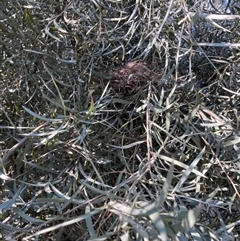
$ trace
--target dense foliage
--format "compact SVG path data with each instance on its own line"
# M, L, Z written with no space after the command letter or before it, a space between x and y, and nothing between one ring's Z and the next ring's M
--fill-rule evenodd
M0 101L0 178L1 182L0 227L0 240L207 240L237 240L240 229L240 145L239 118L240 63L239 59L240 35L239 18L240 10L238 1L156 0L17 0L7 0L0 4L0 84L1 88Z

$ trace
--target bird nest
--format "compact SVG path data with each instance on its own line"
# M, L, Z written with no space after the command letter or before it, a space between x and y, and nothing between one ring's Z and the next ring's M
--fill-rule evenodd
M97 88L105 86L108 82L112 90L116 93L122 94L135 93L142 87L146 86L147 82L151 81L152 84L157 84L159 79L161 79L163 75L163 66L157 64L153 64L146 61L140 60L134 60L124 64L118 64L117 66L111 67L105 65L101 74L93 75L91 79L91 84L90 86L94 85L95 92Z
M115 68L111 69L109 73L110 77L110 86L117 92L119 92L127 89L128 90L133 91L139 88L140 86L145 84L145 83L153 78L153 72L150 68L147 63L140 60L135 60L137 61L133 61L129 62L125 65Z

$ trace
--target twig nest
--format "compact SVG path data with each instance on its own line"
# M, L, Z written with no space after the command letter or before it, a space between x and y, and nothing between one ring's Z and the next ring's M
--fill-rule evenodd
M148 67L146 63L140 60L135 60L137 61L132 61L127 63L126 65L115 68L111 70L110 71L109 76L110 74L110 84L112 88L116 91L122 91L125 89L127 89L131 91L136 89L138 87L147 82L151 78L152 74L152 72Z

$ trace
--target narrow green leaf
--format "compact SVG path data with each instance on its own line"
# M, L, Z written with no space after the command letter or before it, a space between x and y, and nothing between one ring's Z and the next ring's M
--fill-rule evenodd
M90 212L80 216L81 217L74 218L70 220L54 226L47 228L37 232L32 235L26 237L25 240L29 240L33 237L38 236L45 233L51 232L62 227L68 226L86 219L102 211L102 209L96 209Z
M29 109L27 107L23 106L24 110L28 112L29 114L38 119L48 122L61 122L64 120L62 119L54 119L43 117L35 113Z
M173 193L177 191L181 188L184 183L188 178L190 174L194 169L195 167L198 163L202 157L205 151L205 146L203 149L194 160L191 164L186 170L183 174L177 185L175 187L172 192Z

